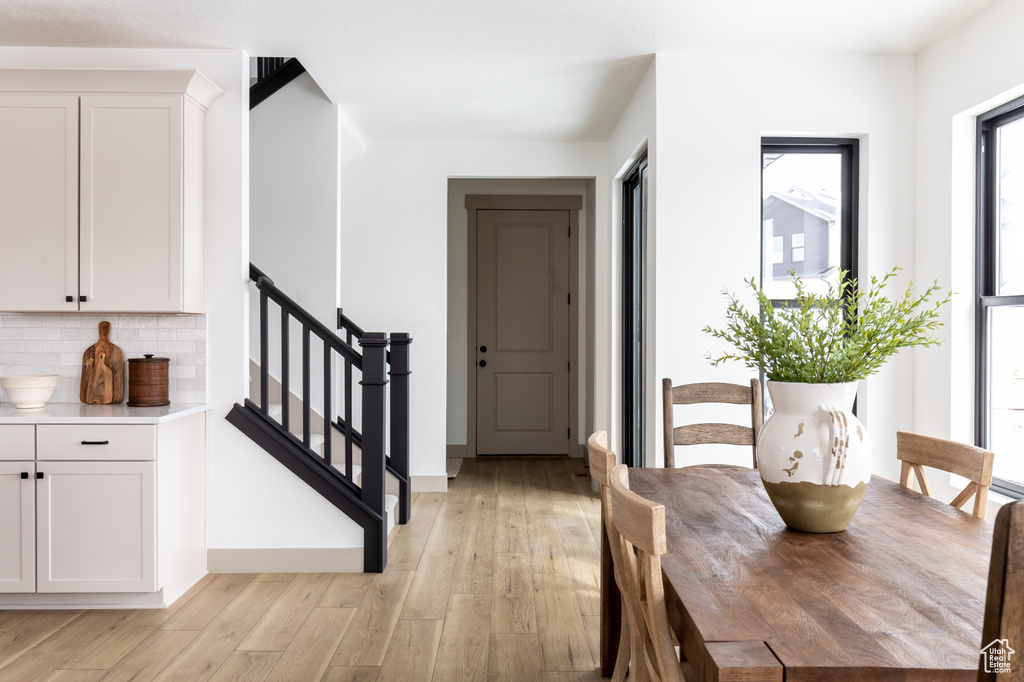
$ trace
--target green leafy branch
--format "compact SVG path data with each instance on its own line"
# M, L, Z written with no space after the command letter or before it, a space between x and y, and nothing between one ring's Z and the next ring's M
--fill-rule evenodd
M724 291L729 300L726 328L720 330L706 326L703 331L734 346L736 352L709 359L715 366L728 360L739 360L751 368L761 370L772 381L812 383L841 383L862 379L876 372L893 354L906 347L939 345L941 340L932 335L942 324L939 320L939 308L951 300L951 292L941 299L933 298L941 289L936 282L919 295L914 295L912 282L901 295L891 299L883 293L900 268L896 267L881 278L871 277L869 288L860 288L856 279L849 279L847 271L840 272L840 285L830 285L827 294L811 293L798 276L794 280L796 292L795 302L783 302L778 308L752 278L744 280L756 296L759 310L752 312L746 310L732 293Z

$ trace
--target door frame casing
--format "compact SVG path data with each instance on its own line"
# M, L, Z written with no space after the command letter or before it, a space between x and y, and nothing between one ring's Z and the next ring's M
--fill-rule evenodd
M579 347L578 338L579 316L579 214L583 206L583 197L579 195L489 195L466 195L468 236L467 243L467 425L466 456L477 457L477 391L476 384L477 354L477 211L482 210L563 210L569 211L569 293L571 302L569 313L569 437L568 456L581 456L579 426Z

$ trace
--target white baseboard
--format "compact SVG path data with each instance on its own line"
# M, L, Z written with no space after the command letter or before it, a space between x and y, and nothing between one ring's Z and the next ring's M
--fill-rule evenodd
M286 573L363 572L363 547L352 548L209 548L207 552L208 572L213 573Z
M411 488L412 492L447 492L448 488L447 480L447 475L412 475Z

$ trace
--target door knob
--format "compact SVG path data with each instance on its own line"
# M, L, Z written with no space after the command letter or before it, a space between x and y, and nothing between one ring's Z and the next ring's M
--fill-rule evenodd
M485 346L480 346L480 352L483 353L487 352L487 347Z
M479 366L482 367L486 367L486 363L487 364L485 360L480 360L479 362Z

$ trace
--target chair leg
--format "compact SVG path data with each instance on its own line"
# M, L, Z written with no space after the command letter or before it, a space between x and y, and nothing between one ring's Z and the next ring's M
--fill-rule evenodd
M621 611L621 619L619 645L616 657L616 661L612 676L613 682L623 682L629 670L631 646L630 647L631 633L631 629L628 621L627 612L627 605L623 604Z
M647 654L647 645L637 628L633 627L631 630L631 643L632 651L630 665L630 679L634 682L654 682L658 679L652 675L650 664Z

